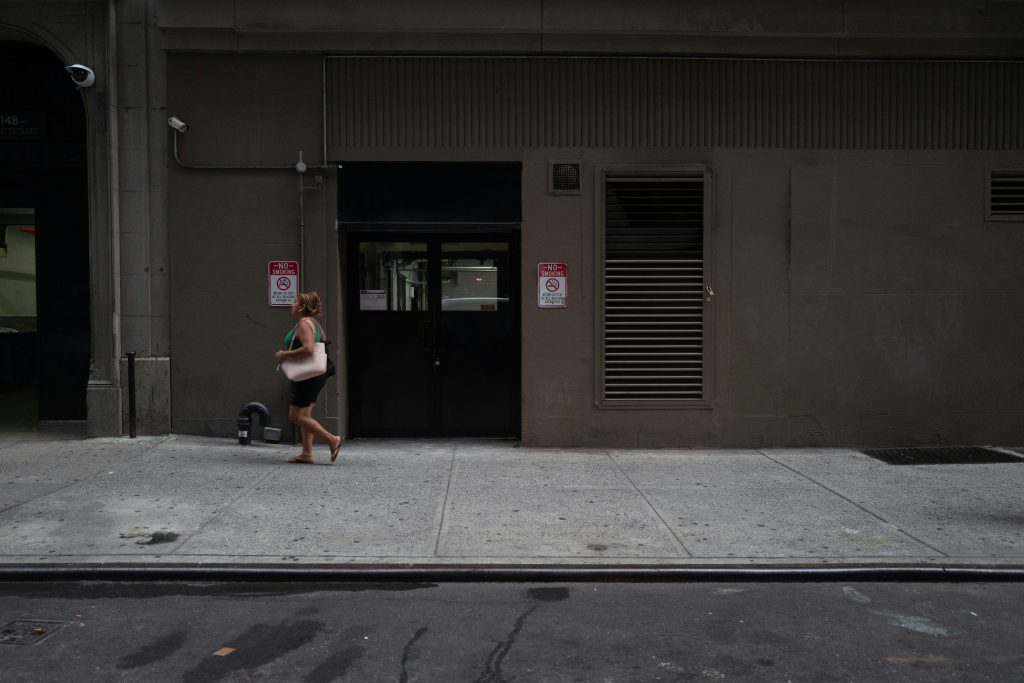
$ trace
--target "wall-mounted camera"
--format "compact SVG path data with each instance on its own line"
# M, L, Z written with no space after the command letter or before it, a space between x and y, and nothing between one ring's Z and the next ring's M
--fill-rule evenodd
M188 124L176 117L173 116L168 119L168 125L173 129L178 132L183 133L187 132L189 128Z
M74 83L80 88L86 88L92 86L95 82L95 74L92 69L81 64L75 64L66 67L65 69L70 75Z

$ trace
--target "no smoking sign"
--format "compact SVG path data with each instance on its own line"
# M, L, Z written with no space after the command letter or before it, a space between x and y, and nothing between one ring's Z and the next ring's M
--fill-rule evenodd
M538 308L566 308L566 293L567 263L539 263L537 272L538 278Z
M268 266L268 302L270 306L290 306L297 299L298 285L298 261L269 261Z

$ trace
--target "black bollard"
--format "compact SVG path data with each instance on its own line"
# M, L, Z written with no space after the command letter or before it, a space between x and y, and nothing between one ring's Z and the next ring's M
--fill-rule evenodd
M127 352L128 394L128 403L129 434L130 438L136 438L136 398L135 375L135 352Z

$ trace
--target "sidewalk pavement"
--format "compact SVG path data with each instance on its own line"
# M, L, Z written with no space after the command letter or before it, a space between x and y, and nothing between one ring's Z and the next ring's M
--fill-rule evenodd
M0 435L0 568L136 566L399 567L827 567L836 566L957 568L987 566L1024 570L1024 462L1001 464L892 466L850 449L609 450L525 448L513 442L471 440L358 440L345 443L337 462L329 465L326 445L316 447L317 465L285 464L296 446L259 444L244 447L231 440L180 436L138 438L62 439L36 435Z

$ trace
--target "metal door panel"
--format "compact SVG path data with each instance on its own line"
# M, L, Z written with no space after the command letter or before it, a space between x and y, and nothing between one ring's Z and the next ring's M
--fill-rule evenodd
M427 274L428 247L425 240L400 241L390 237L384 240L363 240L353 245L351 252L349 312L350 328L350 391L349 410L354 433L360 436L418 436L430 432L434 402L431 362L433 354L433 334L429 309L429 283L423 281Z
M437 374L440 414L440 427L445 434L465 436L514 436L518 434L519 394L519 376L518 285L514 284L518 268L513 268L511 241L471 241L459 239L443 241L440 247L441 300L437 315L439 319L439 337ZM468 282L452 286L452 282L458 279Z
M519 351L518 240L511 235L469 236L422 234L398 236L391 234L353 236L350 246L349 309L350 343L350 417L353 436L469 436L514 437L519 433Z

